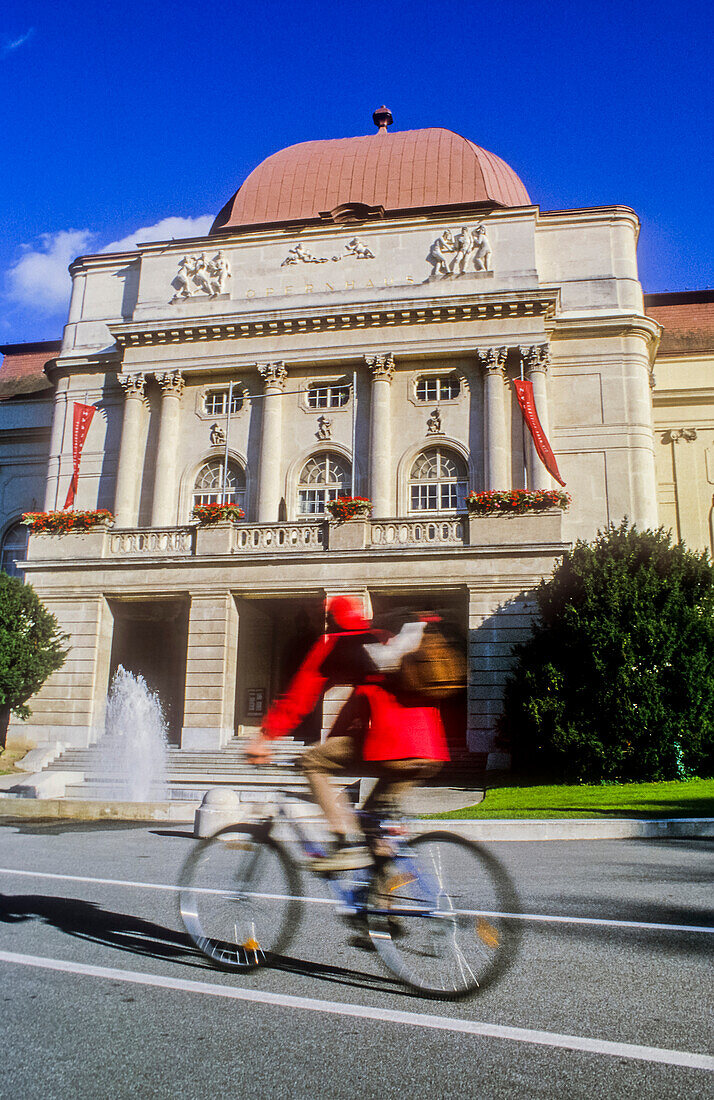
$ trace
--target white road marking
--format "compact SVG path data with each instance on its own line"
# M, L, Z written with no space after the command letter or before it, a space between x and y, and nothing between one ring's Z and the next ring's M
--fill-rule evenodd
M458 910L465 915L505 918L524 921L598 926L649 931L662 931L674 933L695 933L714 934L714 926L631 921L626 920L565 915L502 912L487 910ZM181 889L177 884L156 883L33 871L22 869L0 868L0 874L93 884L126 887L173 892L177 892ZM296 896L264 894L255 894L259 897L274 900L294 900L310 904L334 906L338 904L334 898L321 898L309 896ZM193 892L212 892L203 888ZM215 893L224 893L220 889Z
M247 990L218 984L78 963L62 960L0 951L0 962L189 993L212 996L279 1007L295 1009L491 1038L497 1038L537 1045L703 1070L714 1071L714 1057L699 1053L625 1043L579 1036L417 1013L254 990Z

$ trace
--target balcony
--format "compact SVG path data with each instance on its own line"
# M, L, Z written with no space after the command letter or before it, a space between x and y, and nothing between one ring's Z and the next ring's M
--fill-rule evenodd
M200 527L193 525L159 528L112 529L100 527L88 531L63 534L31 534L28 547L28 563L90 561L100 559L157 560L226 556L236 559L256 556L360 551L381 553L416 549L425 553L476 547L522 547L528 545L549 545L562 542L562 511L552 511L518 516L496 515L481 517L471 515L423 518L354 519L342 524L329 523L322 520L274 524L222 523Z

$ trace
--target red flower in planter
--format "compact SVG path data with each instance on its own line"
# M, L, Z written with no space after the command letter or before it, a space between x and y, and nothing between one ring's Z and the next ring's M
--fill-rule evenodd
M327 502L326 509L330 514L333 520L340 522L345 522L359 515L370 516L373 505L372 501L363 497L342 496Z
M114 514L105 508L87 511L68 511L30 512L23 514L21 518L21 523L29 527L31 532L38 533L64 534L73 531L87 531L98 526L111 526L114 521Z
M195 505L193 509L193 516L198 520L201 525L206 525L223 521L243 519L245 515L244 511L237 505L231 504L210 503L203 505Z
M562 490L518 490L470 492L466 499L467 508L470 513L478 515L501 514L523 514L543 511L557 507L567 511L571 501L570 495Z

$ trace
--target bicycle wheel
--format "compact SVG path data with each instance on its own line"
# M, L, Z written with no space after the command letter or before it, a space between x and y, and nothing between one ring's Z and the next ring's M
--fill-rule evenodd
M501 863L482 847L450 833L432 831L409 841L405 855L386 864L375 876L367 906L370 937L385 966L409 986L430 997L448 1000L459 999L492 982L505 968L512 957L518 935L516 922L508 923L507 914L518 911L516 893Z
M197 844L185 863L180 876L179 908L184 927L199 950L219 966L233 970L243 970L266 964L286 949L299 922L301 907L299 874L283 847L270 837L239 825L226 827L210 838Z

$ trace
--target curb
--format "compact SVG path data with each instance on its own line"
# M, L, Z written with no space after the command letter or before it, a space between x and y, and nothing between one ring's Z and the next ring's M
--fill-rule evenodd
M423 819L413 823L415 832L438 831L453 832L472 840L489 841L535 841L649 838L714 838L714 818L622 819L573 818L569 819ZM193 824L199 802L166 802L146 803L69 799L31 799L0 797L0 825L3 819L47 820L52 819L98 821L106 820L148 822L167 821Z
M150 803L70 799L40 799L0 797L0 824L3 819L45 820L49 819L82 820L152 821L193 822L195 812L200 802L156 802Z
M637 819L573 819L438 819L422 820L416 824L416 831L439 830L452 831L472 840L493 841L536 841L645 838L714 838L714 818Z

